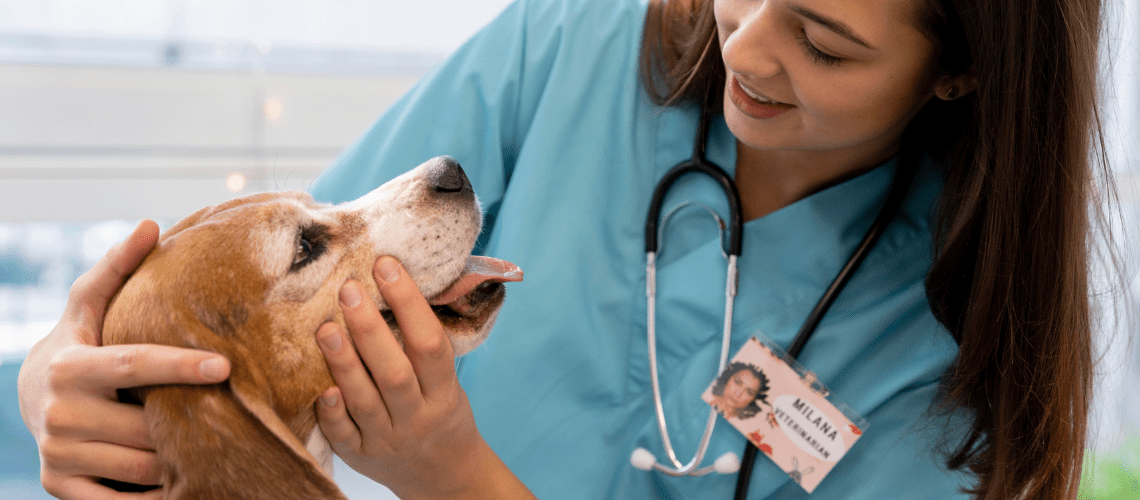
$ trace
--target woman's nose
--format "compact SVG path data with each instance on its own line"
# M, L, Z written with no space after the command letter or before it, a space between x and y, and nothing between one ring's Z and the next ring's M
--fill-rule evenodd
M726 67L734 73L746 75L753 78L764 78L774 76L782 72L783 68L778 56L780 52L778 35L779 29L775 22L774 9L771 2L736 2L736 19L735 28L726 36L722 51L722 56Z

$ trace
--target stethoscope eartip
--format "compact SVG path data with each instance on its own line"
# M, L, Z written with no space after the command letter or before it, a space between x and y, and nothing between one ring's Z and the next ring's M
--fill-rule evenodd
M735 453L727 452L715 461L713 467L716 472L722 474L730 474L735 473L740 470L741 464L740 459Z
M643 447L638 447L633 452L630 459L632 466L638 469L646 471L651 470L656 462L656 459L652 453Z

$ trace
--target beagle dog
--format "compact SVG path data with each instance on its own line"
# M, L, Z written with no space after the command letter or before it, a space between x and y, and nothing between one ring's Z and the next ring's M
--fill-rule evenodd
M304 192L257 193L203 209L172 226L109 304L103 330L103 344L155 343L208 350L224 354L231 362L231 376L222 384L157 386L120 391L120 399L142 403L162 466L166 499L345 499L331 478L332 451L317 425L314 401L334 382L314 338L319 325L332 320L345 325L338 303L338 289L349 277L363 284L399 340L401 332L370 274L375 259L386 254L398 258L434 309L458 356L471 351L487 337L504 299L504 282L522 280L522 270L507 261L469 255L483 224L478 201L461 167L450 157L436 157L354 201L334 206L316 203Z

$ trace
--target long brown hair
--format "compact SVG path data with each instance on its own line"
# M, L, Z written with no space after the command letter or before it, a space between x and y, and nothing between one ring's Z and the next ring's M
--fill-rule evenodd
M1091 233L1089 217L1093 193L1093 153L1099 153L1101 169L1106 169L1097 108L1096 66L1101 17L1100 0L922 0L914 21L938 49L940 70L951 75L971 72L978 80L977 91L954 101L931 100L908 127L902 140L946 160L946 182L941 194L932 265L925 283L932 312L961 345L958 356L946 373L937 409L968 414L973 425L946 455L948 468L969 470L978 480L970 492L977 498L1075 498L1079 484L1093 377L1089 282ZM725 77L710 0L654 0L648 10L641 55L642 82L652 99L662 105L701 104L708 95L719 102Z

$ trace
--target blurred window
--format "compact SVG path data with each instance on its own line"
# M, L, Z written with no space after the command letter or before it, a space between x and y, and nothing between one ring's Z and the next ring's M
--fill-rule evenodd
M260 190L304 189L337 153L422 75L505 7L509 0L32 0L0 0L0 167L0 357L20 357L59 320L71 283L144 218L157 219L164 228L201 207Z

